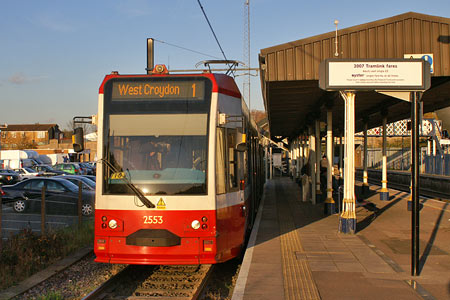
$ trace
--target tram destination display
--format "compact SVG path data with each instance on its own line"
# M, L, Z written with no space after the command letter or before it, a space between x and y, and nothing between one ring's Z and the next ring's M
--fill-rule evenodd
M115 81L112 85L112 100L181 100L203 100L205 91L205 82L202 80L150 80L125 80L121 81Z

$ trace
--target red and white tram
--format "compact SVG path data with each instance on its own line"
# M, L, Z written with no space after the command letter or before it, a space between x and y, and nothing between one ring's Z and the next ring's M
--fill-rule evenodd
M203 73L199 74L169 74L165 66L159 65L148 75L120 75L116 73L106 76L99 90L98 123L98 156L95 222L95 253L97 262L134 264L211 264L223 262L239 255L254 219L264 183L263 153L257 130L233 78L224 74Z

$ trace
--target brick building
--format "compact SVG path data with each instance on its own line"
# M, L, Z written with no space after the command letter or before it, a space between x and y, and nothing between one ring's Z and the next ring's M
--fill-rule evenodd
M0 143L2 150L13 149L31 149L41 145L45 145L50 143L50 140L59 140L62 133L57 124L40 124L10 124L5 128L1 129Z

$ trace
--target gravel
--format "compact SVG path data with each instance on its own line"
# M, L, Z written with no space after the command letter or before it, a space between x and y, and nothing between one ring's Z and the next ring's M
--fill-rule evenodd
M34 287L25 293L13 298L13 300L36 299L50 294L59 295L61 299L70 300L83 298L97 287L119 272L128 265L98 263L94 262L94 254L90 254L63 271L58 273ZM230 261L216 266L211 279L204 292L200 297L201 300L216 300L231 299L232 292L234 287L241 261L237 258Z
M12 300L33 299L38 299L43 296L48 295L52 293L60 295L62 299L81 299L98 286L123 269L127 265L120 265L100 263L94 262L94 254L90 254L84 258L63 271L58 273L34 287L25 293L14 298Z

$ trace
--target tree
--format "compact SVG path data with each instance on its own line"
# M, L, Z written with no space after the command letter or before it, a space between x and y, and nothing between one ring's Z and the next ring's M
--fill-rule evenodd
M251 110L251 115L252 117L255 121L257 123L261 120L267 117L267 115L265 111L255 110Z
M63 130L64 136L67 137L66 134L70 134L70 138L72 134L74 129L79 127L83 128L84 135L85 134L86 134L98 131L97 130L97 126L92 124L82 123L80 123L74 124L72 120L68 121L67 121Z

